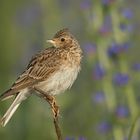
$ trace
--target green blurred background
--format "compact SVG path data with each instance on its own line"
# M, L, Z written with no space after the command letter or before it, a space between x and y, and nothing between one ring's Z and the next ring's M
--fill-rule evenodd
M82 70L72 89L56 97L61 110L60 124L63 134L65 140L127 140L129 133L129 131L135 118L139 114L140 96L139 92L140 90L140 54L139 50L140 38L139 26L140 22L139 16L140 0L94 0L33 0L1 0L0 5L0 92L2 93L9 88L18 75L24 70L32 56L32 55L49 46L45 41L50 38L59 30L67 26L80 42L84 55L82 65ZM6 127L4 128L0 128L0 140L55 140L56 136L49 104L34 95L22 104ZM2 116L13 100L2 102L0 102L0 115ZM140 140L140 130L139 123L136 124L133 134L133 140Z

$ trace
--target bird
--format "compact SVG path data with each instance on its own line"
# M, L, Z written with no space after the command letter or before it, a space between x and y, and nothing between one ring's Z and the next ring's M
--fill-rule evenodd
M54 35L52 39L46 41L52 45L52 46L45 49L36 54L32 57L24 71L17 79L7 91L0 95L0 100L5 100L15 96L14 100L11 105L1 119L1 124L4 128L9 121L21 103L29 97L34 93L40 97L43 96L44 98L48 98L48 100L53 100L54 96L64 92L68 89L70 89L75 80L76 80L77 76L81 69L81 62L83 55L82 50L77 40L71 33L68 28L65 28L60 30ZM32 92L35 91L37 92Z

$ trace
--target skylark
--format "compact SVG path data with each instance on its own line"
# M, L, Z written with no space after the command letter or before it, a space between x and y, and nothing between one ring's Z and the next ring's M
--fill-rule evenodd
M24 72L22 73L11 87L11 88L1 95L0 98L2 100L7 99L14 96L16 97L12 104L4 115L1 120L1 125L4 126L6 125L18 107L21 103L23 101L28 98L31 94L33 90L37 91L36 94L48 100L54 111L54 113L57 113L57 107L54 100L53 96L63 92L67 89L71 87L77 76L80 70L80 66L82 55L82 51L78 42L75 38L69 31L68 29L62 29L55 34L52 40L47 40L47 42L51 43L53 46L46 49L37 54L32 58Z

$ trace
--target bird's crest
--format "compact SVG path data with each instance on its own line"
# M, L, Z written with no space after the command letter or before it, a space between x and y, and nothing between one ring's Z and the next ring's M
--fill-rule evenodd
M67 28L65 28L57 32L54 36L54 38L59 38L60 36L69 34L69 29Z

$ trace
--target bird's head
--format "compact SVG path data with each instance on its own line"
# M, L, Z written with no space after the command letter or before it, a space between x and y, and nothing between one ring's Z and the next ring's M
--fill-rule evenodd
M72 45L72 44L77 42L75 38L73 36L66 27L65 29L63 29L59 31L54 35L53 39L49 40L46 41L52 44L52 45L58 48L65 48Z

